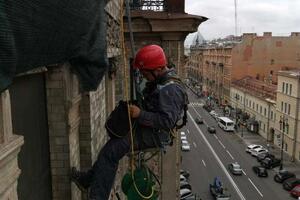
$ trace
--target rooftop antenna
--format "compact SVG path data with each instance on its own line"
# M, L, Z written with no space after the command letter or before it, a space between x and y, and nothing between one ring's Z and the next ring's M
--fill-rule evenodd
M234 0L235 12L235 36L237 36L237 28L238 30L237 23L237 0Z

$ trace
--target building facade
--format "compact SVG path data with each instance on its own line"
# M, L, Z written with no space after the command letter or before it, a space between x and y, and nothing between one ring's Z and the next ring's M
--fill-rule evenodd
M191 48L191 55L201 55L202 61L197 69L204 70L203 91L214 97L219 101L225 104L230 101L230 88L232 81L239 80L246 76L254 77L258 80L271 82L275 84L277 83L277 72L281 70L288 70L296 68L300 68L300 33L296 32L291 33L291 35L287 37L272 36L271 32L265 32L263 36L258 36L253 33L246 33L241 37L237 38L233 37L226 40L214 41L203 46ZM186 66L189 68L190 64ZM197 60L194 57L193 60Z
M277 117L276 108L276 85L271 85L261 81L254 79L250 77L246 77L243 79L232 82L230 93L231 93L231 107L234 108L235 112L233 116L238 124L242 124L249 131L254 132L259 134L269 142L273 143L275 139L274 134L275 125Z
M277 119L275 127L275 130L277 141L275 144L283 148L284 151L290 155L292 159L300 160L300 139L299 132L300 130L299 125L300 109L299 111L300 101L300 71L299 70L295 71L278 71L278 82L277 93L276 106Z

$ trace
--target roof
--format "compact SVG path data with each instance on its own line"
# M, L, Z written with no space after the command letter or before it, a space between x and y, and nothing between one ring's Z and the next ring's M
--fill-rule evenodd
M227 117L219 117L219 119L227 123L227 122L231 122L234 123L232 120Z
M244 78L237 80L233 81L232 83L232 87L247 92L247 93L259 98L268 99L268 101L273 100L277 99L276 98L277 85L259 80L256 79L250 76L245 76Z

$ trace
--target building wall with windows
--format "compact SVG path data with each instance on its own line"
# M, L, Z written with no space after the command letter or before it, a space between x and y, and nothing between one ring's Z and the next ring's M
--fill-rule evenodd
M279 71L278 74L277 100L277 108L276 110L278 118L277 119L275 128L275 132L279 141L277 145L281 147L281 142L283 138L283 149L294 159L299 159L300 153L300 140L299 115L300 98L299 100L300 94L300 71Z
M243 112L248 114L251 118L259 123L259 127L258 132L262 137L271 142L274 141L274 136L273 132L276 120L276 108L275 101L268 98L264 98L256 96L248 90L246 90L236 85L232 85L230 92L231 101L231 105L234 109L238 108Z

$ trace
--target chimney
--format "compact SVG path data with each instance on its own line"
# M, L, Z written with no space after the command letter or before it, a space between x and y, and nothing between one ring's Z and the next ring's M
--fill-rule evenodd
M300 36L300 32L291 32L291 37L299 37Z
M264 32L263 35L265 37L272 37L272 32Z
M245 39L253 38L257 36L257 34L255 33L243 33L243 34L242 38Z

